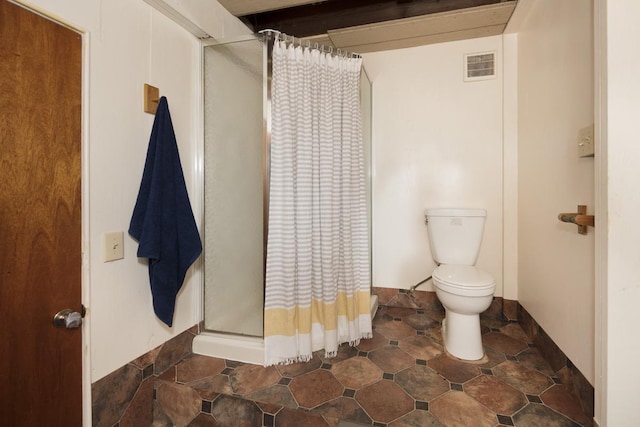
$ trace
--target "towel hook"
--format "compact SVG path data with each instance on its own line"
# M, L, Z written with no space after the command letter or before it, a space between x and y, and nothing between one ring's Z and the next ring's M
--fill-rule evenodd
M145 83L144 86L144 112L151 114L155 114L158 106L160 96L159 95L159 90L158 88Z

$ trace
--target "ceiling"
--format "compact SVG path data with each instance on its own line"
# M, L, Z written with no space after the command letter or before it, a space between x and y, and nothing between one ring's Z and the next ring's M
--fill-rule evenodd
M229 12L238 17L257 32L264 29L274 29L299 38L307 39L353 52L364 53L495 35L502 33L516 5L517 0L300 0L218 0Z

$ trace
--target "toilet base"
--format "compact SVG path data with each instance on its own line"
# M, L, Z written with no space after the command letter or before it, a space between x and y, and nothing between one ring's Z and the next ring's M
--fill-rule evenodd
M483 362L485 355L482 344L479 314L471 315L465 315L451 312L450 310L446 310L446 316L442 323L442 332L445 349L452 356L463 361L478 362Z

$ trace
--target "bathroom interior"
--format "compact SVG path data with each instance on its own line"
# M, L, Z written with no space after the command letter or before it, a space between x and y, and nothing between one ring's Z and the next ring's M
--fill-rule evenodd
M424 215L426 208L467 207L487 210L482 242L476 265L495 279L494 301L484 318L485 334L503 335L525 344L521 352L535 348L548 357L550 388L560 385L572 390L569 413L551 409L570 425L590 425L599 400L598 342L594 227L582 236L575 225L558 221L558 212L574 212L577 205L587 205L589 214L595 213L595 159L578 155L578 131L594 124L594 4L586 1L519 0L504 31L494 35L362 53L371 105L366 128L370 130L370 183L372 292L377 298L376 328L392 335L412 325L412 314L441 323L443 313L430 280L411 292L411 287L431 275L435 268ZM201 360L190 348L204 330L240 334L239 353L223 358L240 362L220 365L216 359L209 364L221 374L248 362L246 357L259 352L262 325L254 323L251 330L231 330L243 322L233 319L243 305L260 306L262 287L235 293L239 275L262 274L247 267L247 259L226 260L223 247L205 240L205 256L190 269L177 300L173 327L167 328L153 316L146 268L136 259L136 242L126 238L124 260L102 263L99 244L104 231L126 229L134 202L153 117L141 112L141 87L149 81L169 100L187 186L199 229L205 229L205 213L235 215L258 229L263 223L262 190L242 212L229 211L231 205L220 203L220 209L207 209L208 198L230 199L229 188L203 185L207 159L207 120L219 120L239 132L262 132L263 70L259 72L259 93L241 99L236 92L218 95L228 105L210 117L202 83L207 78L205 42L192 35L202 29L216 41L250 40L253 32L216 1L174 2L180 14L173 18L152 2L122 0L56 3L34 0L30 4L91 35L87 42L85 64L91 76L85 83L88 95L86 194L92 195L86 214L91 257L84 277L83 300L90 313L85 322L85 425L132 425L155 414L149 408L159 407L156 380L182 397L194 395L169 374L187 360ZM495 76L467 82L463 77L465 54L495 53ZM189 423L197 424L222 394L212 393L196 398L201 406ZM261 151L252 159L243 155L242 180L255 171L262 180ZM258 404L262 419L278 424L278 415L294 417L285 405L276 412ZM547 401L534 399L548 389L525 394L523 406L554 407ZM517 425L517 411L505 415L496 410L495 425ZM335 416L298 425L351 425ZM251 253L259 271L263 247L261 231ZM241 122L231 125L227 117L236 102L242 102ZM207 276L221 274L222 289L207 290ZM464 390L467 379L446 379L451 392ZM435 411L438 398L432 401L412 400L413 410L426 403ZM405 338L387 337L395 355ZM522 362L505 348L499 346L506 362ZM283 377L292 380L281 387L296 388L294 368ZM360 352L372 354L364 340L354 356L367 360ZM397 417L374 425L402 425ZM493 367L474 367L485 378ZM333 361L321 359L319 369ZM96 414L104 415L104 423L96 421ZM419 337L430 338L427 327ZM259 41L250 49L263 49Z

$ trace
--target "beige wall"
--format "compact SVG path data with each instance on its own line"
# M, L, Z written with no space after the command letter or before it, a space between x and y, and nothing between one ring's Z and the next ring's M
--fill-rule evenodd
M435 267L431 254L424 218L424 209L432 207L464 207L485 208L488 212L483 241L477 265L491 273L496 279L496 295L503 295L502 265L503 239L502 152L503 148L502 99L502 36L495 36L363 55L365 65L373 83L373 286L402 288L406 289L430 275ZM493 79L464 83L463 78L463 54L496 51L498 76ZM431 283L419 289L433 290Z
M528 13L519 19L517 26L510 24L510 31L517 31L518 79L518 297L522 304L593 385L594 380L594 229L590 228L587 235L578 235L576 226L559 222L556 215L561 212L575 212L577 204L586 204L591 215L594 211L594 158L578 158L577 147L578 130L594 123L593 80L593 14L591 2L583 0L537 0L519 4Z

